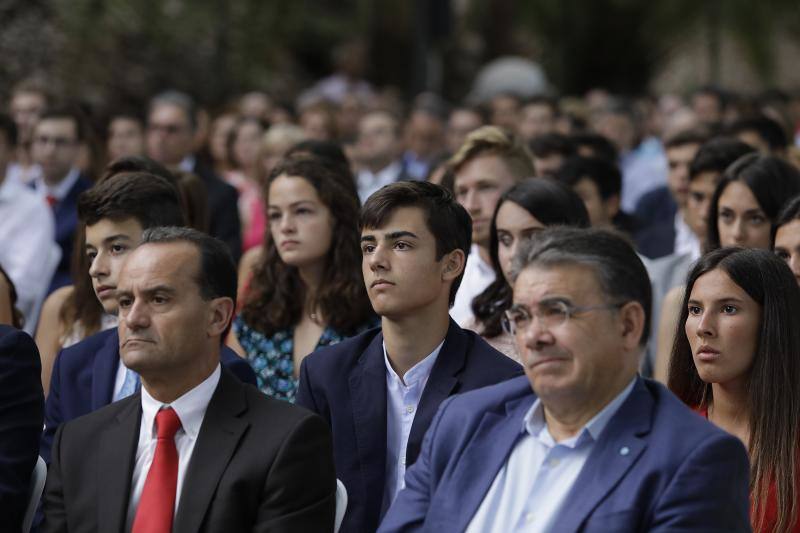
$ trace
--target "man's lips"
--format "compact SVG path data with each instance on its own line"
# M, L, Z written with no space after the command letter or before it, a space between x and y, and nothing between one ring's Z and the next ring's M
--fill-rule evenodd
M122 346L126 346L131 343L154 343L154 341L149 339L137 338L129 338L124 340Z
M540 356L532 359L528 364L528 368L532 369L538 366L550 363L557 362L562 362L567 361L567 358L562 356Z
M389 286L395 284L386 280L380 279L372 282L370 286L370 288Z

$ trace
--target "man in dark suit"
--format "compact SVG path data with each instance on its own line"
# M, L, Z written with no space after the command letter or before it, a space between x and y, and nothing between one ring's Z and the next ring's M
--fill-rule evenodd
M371 303L382 319L381 327L310 355L302 362L297 403L322 415L332 427L337 475L348 491L348 505L341 532L373 531L403 484L405 469L417 459L423 436L441 402L452 395L502 381L521 374L521 366L492 348L473 332L462 330L447 314L459 285L470 243L471 227L469 215L444 188L430 183L409 181L391 184L374 193L364 206L360 223L362 230L363 273Z
M79 194L89 188L92 182L75 167L79 153L79 148L85 137L85 126L82 118L77 112L70 109L54 109L44 113L37 122L33 133L31 151L34 162L40 166L41 174L32 182L32 186L42 198L46 200L53 210L55 221L55 239L61 250L61 258L50 284L49 292L71 283L70 268L74 235L77 224L77 202Z
M545 230L518 254L512 306L505 316L522 354L526 376L445 401L430 426L419 459L406 475L407 484L382 522L379 532L439 530L496 533L512 531L750 531L748 494L749 468L747 454L741 442L690 411L662 385L637 376L640 355L647 338L651 289L645 268L626 239L608 230L558 228Z
M177 169L193 173L202 179L207 190L210 219L209 233L225 242L231 250L234 260L238 262L242 252L241 228L237 205L238 194L235 188L221 180L212 169L201 164L192 152L197 125L197 117L194 102L190 96L176 91L167 91L154 96L149 105L146 140L148 156L171 169Z
M90 261L89 271L95 292L106 314L116 315L118 311L115 291L121 266L128 255L139 244L143 230L159 226L182 225L183 218L175 186L160 177L140 171L112 176L81 196L78 205L79 219L85 226L85 249ZM50 387L46 405L46 425L39 454L48 462L53 437L60 424L81 416L133 393L136 388L137 378L135 373L120 364L118 335L115 328L97 334L61 351L57 357L51 374ZM240 358L227 348L222 349L222 363L244 382L255 384L255 375L246 360Z
M329 431L321 418L299 407L265 397L254 388L240 383L220 366L220 350L236 306L236 268L224 243L194 230L174 227L147 229L141 245L125 260L116 291L120 316L120 350L123 363L141 375L142 392L63 425L56 434L43 504L44 532L77 531L190 532L205 531L331 531L333 527L336 485Z
M42 429L44 401L40 378L41 365L38 351L32 339L25 333L5 325L0 325L0 516L4 531L20 531L28 500L28 494L32 473L37 460L36 446Z

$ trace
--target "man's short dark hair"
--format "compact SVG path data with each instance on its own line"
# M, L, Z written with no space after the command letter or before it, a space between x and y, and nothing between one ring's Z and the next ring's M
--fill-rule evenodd
M788 136L779 123L769 117L760 115L739 119L729 127L729 134L734 136L744 132L753 132L766 142L771 151L781 151L785 150L789 144Z
M704 130L696 129L689 129L687 130L682 130L666 139L664 145L666 150L686 145L701 145L708 140L708 135Z
M554 117L558 117L560 114L560 107L557 99L544 95L536 95L527 99L522 103L522 107L531 106L535 105L548 107L551 111Z
M531 151L536 157L543 158L553 155L560 155L566 158L572 156L577 149L569 137L558 133L550 133L537 136L532 139L529 144Z
M182 109L186 115L189 124L192 131L196 130L197 126L197 109L193 98L188 94L175 90L168 90L158 94L151 98L148 107L148 118L156 106L163 105L170 105L178 107Z
M145 156L123 156L109 163L98 182L102 182L115 175L121 173L146 173L155 175L165 179L177 187L177 177L163 165Z
M63 107L52 108L43 112L37 121L37 125L46 120L61 120L66 119L74 122L77 142L81 142L85 140L86 136L86 117L76 106L65 106Z
M135 218L144 229L160 226L179 226L185 223L176 186L163 178L152 174L141 172L117 174L98 184L81 194L78 200L78 218L89 227L104 218L119 221L128 218Z
M235 309L237 290L237 270L229 248L224 242L192 228L172 226L148 228L143 234L141 245L147 244L184 242L193 245L198 249L200 256L200 262L197 282L201 296L205 300L223 297L229 298L233 301Z
M514 275L531 266L547 268L570 265L578 265L588 267L593 270L604 293L614 303L640 302L645 314L644 327L639 341L641 346L646 345L650 324L652 299L650 282L647 271L627 238L615 230L592 228L587 229L564 227L551 227L538 232L536 237L525 242L514 259Z
M407 207L416 207L423 211L428 229L433 234L436 241L437 262L446 254L458 249L463 251L466 259L471 244L472 224L470 215L455 199L449 191L443 187L429 182L415 181L401 181L385 186L370 196L362 208L359 225L361 231L367 228L381 228L396 209ZM450 289L449 304L452 305L464 272L454 282Z
M755 148L741 141L730 138L720 137L709 140L701 146L691 162L689 169L689 180L692 181L700 174L706 172L715 172L722 174L731 164L744 155L755 152Z
M581 148L587 148L592 151L593 156L603 158L612 163L616 164L618 160L618 153L617 149L611 141L606 137L600 134L589 132L578 132L569 136L576 147L576 151L580 152Z
M6 145L10 148L17 146L17 128L15 123L10 116L4 113L0 113L0 132L4 136ZM5 171L5 169L0 169L0 171Z
M602 158L596 157L584 157L576 156L568 159L562 166L556 174L556 179L572 188L585 178L594 182L601 196L605 200L621 193L622 183L621 173L617 166Z

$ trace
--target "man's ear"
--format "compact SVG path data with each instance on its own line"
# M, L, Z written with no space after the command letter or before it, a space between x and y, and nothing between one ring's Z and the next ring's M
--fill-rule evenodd
M625 348L632 350L638 349L645 322L645 312L641 304L635 301L629 301L620 308L621 328L621 333L624 340Z
M211 300L209 308L209 317L207 327L207 334L209 337L222 336L233 317L234 307L233 299L226 297L221 297Z
M603 201L608 217L610 221L619 213L620 209L620 203L621 199L619 194L614 194L608 198Z
M442 278L445 281L454 280L463 273L466 261L466 256L463 251L459 249L456 249L444 255L443 259Z

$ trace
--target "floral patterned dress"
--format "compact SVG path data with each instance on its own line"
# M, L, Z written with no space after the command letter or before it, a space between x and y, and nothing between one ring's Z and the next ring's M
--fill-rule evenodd
M249 326L241 317L237 316L233 323L233 329L242 347L246 352L247 358L256 374L257 384L260 390L271 397L294 403L299 380L294 377L293 336L293 328L280 331L269 337ZM348 338L330 327L326 327L319 340L315 350L338 343ZM357 329L356 334L360 333L380 324L379 320L373 320Z

